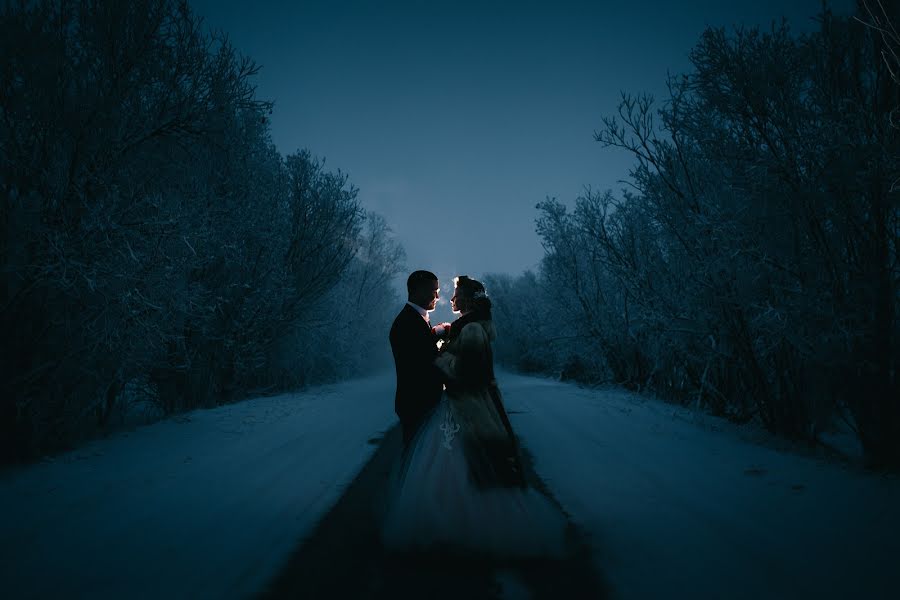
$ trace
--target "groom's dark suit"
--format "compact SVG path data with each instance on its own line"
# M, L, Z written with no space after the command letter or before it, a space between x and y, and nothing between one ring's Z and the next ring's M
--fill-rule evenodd
M431 410L438 404L443 390L443 373L433 364L438 355L436 339L429 326L420 314L407 303L394 320L389 336L395 362L397 381L395 401L395 411L402 425L404 444L408 443Z

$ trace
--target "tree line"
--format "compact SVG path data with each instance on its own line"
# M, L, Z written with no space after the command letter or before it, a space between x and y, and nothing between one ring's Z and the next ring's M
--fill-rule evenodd
M691 71L668 79L668 94L661 103L646 95L623 94L617 115L604 118L595 140L605 146L627 149L636 160L625 190L618 194L587 189L572 207L552 198L538 204L537 232L546 250L539 271L517 277L493 276L488 282L500 307L495 314L506 335L498 342L497 357L520 370L551 373L582 381L612 381L739 421L758 419L773 433L814 442L837 419L854 429L872 465L900 465L900 389L898 385L900 284L900 137L895 119L900 101L895 14L868 12L863 2L856 17L839 17L824 9L815 32L797 36L784 22L767 29L707 29L690 53Z
M0 325L4 334L0 381L0 457L7 462L62 449L78 440L119 425L134 405L149 406L157 416L227 402L254 393L285 389L361 371L375 359L350 350L369 345L397 301L388 282L402 269L404 255L383 219L364 210L349 179L305 150L282 157L271 142L269 121L272 105L257 98L252 80L259 67L238 53L225 37L207 30L185 2L177 0L137 0L133 2L48 0L4 4L0 12L0 237Z

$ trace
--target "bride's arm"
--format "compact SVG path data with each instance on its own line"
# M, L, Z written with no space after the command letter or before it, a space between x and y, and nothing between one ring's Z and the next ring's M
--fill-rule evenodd
M451 352L447 350L437 358L435 363L448 377L451 381L476 384L489 375L490 369L486 362L488 358L487 348L488 340L483 327L476 323L470 323L464 327Z

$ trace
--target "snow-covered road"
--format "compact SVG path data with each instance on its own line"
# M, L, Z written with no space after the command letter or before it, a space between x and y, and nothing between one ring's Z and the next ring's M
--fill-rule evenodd
M374 451L372 439L394 424L392 374L292 394L260 399L191 414L90 444L53 460L0 475L0 580L5 597L243 598L261 589L335 501ZM513 423L534 457L537 470L575 521L591 535L596 565L619 598L887 598L889 588L897 591L900 560L900 482L895 478L869 474L740 439L742 431L727 424L617 390L589 390L548 380L502 373L500 380Z

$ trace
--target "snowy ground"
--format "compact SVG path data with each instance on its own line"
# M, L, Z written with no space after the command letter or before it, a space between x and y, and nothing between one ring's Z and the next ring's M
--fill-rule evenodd
M742 439L760 435L710 417L618 390L586 390L549 381L506 374L502 380L508 409L524 411L511 419L536 458L536 468L576 522L592 535L596 561L617 597L628 598L868 598L899 598L900 584L900 481L776 449Z
M0 593L7 598L138 598L243 598L261 589L300 540L339 497L376 447L367 441L394 423L392 374L323 388L307 393L257 399L211 410L203 410L94 443L52 461L7 473L0 479Z
M596 565L619 598L888 598L897 589L900 560L900 481L743 440L744 429L616 390L588 390L543 379L501 374L500 380L513 423L536 460L536 468L576 523L590 534ZM55 460L0 475L0 580L5 597L154 597L241 598L260 590L339 497L376 448L370 441L394 423L392 374L290 395L260 399L188 415L93 443Z

